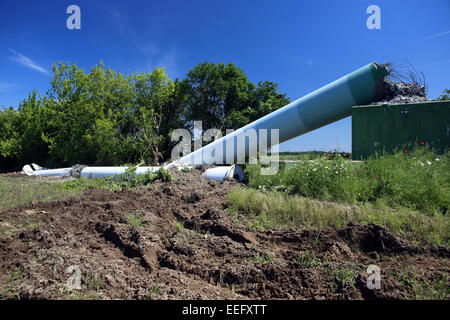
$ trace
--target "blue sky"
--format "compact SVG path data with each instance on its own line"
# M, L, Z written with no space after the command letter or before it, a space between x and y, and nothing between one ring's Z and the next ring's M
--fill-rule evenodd
M218 1L214 0L116 1L77 0L65 1L18 1L0 0L0 106L16 106L35 88L44 95L48 91L52 64L56 61L74 62L88 70L102 59L107 66L126 74L150 71L157 66L165 67L171 78L184 77L190 68L202 61L233 62L245 72L251 81L268 80L278 83L280 90L294 100L372 61L404 64L408 61L425 74L429 97L436 98L446 88L450 88L450 0L418 1L380 0L362 1L236 0ZM351 151L351 117L281 144L280 151L330 150ZM67 8L72 3L81 8L81 30L70 30L66 28ZM366 27L367 7L374 4L381 8L381 30L370 30Z

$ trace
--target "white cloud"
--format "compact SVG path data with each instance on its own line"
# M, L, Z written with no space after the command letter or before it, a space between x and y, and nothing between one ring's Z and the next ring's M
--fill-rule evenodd
M19 85L15 83L1 82L0 83L0 92L2 92L12 90L18 87L19 87Z
M150 55L154 55L158 54L159 50L159 46L152 42L145 43L138 40L134 35L133 39L137 48L144 54Z
M415 43L421 41L427 40L439 37L447 35L450 35L450 30L445 31L440 33L438 33L421 38L417 40L415 40L409 43Z
M308 59L304 61L305 64L309 66L312 66L314 64L314 60L310 59Z
M176 78L178 74L177 73L177 67L176 65L177 57L174 49L171 50L165 53L161 53L161 54L157 56L153 55L150 55L149 69L152 71L157 67L163 67L168 75L172 78Z
M112 24L116 26L119 30L120 35L122 36L126 36L127 34L127 28L124 19L123 15L120 12L113 9L110 10L111 14L111 20Z
M148 71L152 71L157 67L163 67L170 78L175 78L178 76L177 63L177 56L175 51L173 48L165 52L161 47L160 43L156 39L149 40L147 36L142 37L142 34L137 34L133 25L133 20L126 15L122 14L119 10L100 0L96 5L107 12L109 17L108 21L119 30L120 36L128 39L131 44L136 47L139 53L145 57L146 62L143 69L148 69ZM157 20L164 20L169 17L162 15L157 16L153 15L152 18L154 23Z
M49 71L33 62L31 59L15 51L16 50L8 49L15 55L8 57L13 61L19 63L27 67L35 70L45 74L49 74Z

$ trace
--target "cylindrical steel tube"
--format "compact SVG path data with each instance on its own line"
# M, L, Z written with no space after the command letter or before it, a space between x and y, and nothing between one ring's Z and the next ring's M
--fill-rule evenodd
M271 136L271 129L278 129L279 135L278 144L321 127L351 115L352 106L368 104L372 101L377 80L389 74L388 66L371 63L363 67L275 111L179 159L167 165L166 168L182 163L191 166L197 166L203 164L233 164L237 159L252 156L251 152L262 151L259 145L260 129L267 129L267 136L265 145L267 150L273 146ZM245 136L250 137L252 132L256 133L257 148L251 147L244 141L244 150L238 150L239 140ZM238 152L245 152L243 156Z

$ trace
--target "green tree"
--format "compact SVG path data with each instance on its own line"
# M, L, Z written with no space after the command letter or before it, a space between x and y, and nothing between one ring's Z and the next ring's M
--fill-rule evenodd
M48 149L46 144L42 137L42 133L45 128L45 123L42 112L45 99L44 100L35 89L26 100L25 98L20 104L17 111L10 108L4 111L2 129L0 129L0 152L3 157L14 158L17 166L22 163L37 162L44 162L48 155Z
M168 135L167 119L168 114L166 108L170 101L171 97L174 93L175 86L173 82L169 80L163 68L157 68L152 72L131 75L130 79L133 85L135 97L131 116L135 129L135 137L140 144L140 154L143 161L157 165L162 158L161 147L164 142L164 135Z
M3 108L0 112L0 155L3 157L13 157L17 153L17 149L18 133L15 127L17 113L12 106L8 108Z
M104 66L102 61L87 72L73 63L56 62L52 68L53 74L48 92L43 97L35 90L16 108L3 108L0 112L0 154L1 166L19 168L25 164L33 162L50 167L70 166L75 164L100 165L117 165L143 161L156 165L169 158L174 144L171 140L171 132L178 128L192 128L194 120L203 120L203 128L239 128L281 107L290 101L285 95L278 92L277 84L270 82L259 82L257 86L248 80L245 74L232 63L228 64L201 63L193 68L183 80L170 80L162 67L150 72L126 76Z
M49 147L49 162L54 165L72 165L77 163L110 165L133 161L137 152L129 136L131 123L131 117L126 117L128 111L132 109L133 97L133 92L129 82L123 74L117 73L109 68L105 70L104 64L101 62L92 68L90 73L86 73L74 64L70 65L59 62L52 68L54 73L45 107L46 119L48 119L48 129L43 136Z
M160 125L160 132L162 137L162 141L160 151L162 156L164 160L168 160L171 156L171 152L176 143L171 140L171 135L172 131L176 129L183 128L188 129L188 124L184 116L183 92L182 92L180 84L181 80L176 79L172 82L174 87L165 106L162 111L163 115Z
M17 130L17 122L18 112L12 107L7 108L2 108L0 111L0 172L12 169L14 169L17 162L16 159L19 150L18 148L20 145L19 138L19 134Z
M237 129L287 104L291 101L283 94L277 92L277 85L271 81L259 82L257 86L248 80L246 75L232 63L226 65L222 63L217 64L205 62L194 67L180 84L183 95L183 103L185 107L185 119L192 129L193 120L203 120L203 128L228 128Z
M227 117L234 110L241 110L247 108L248 98L248 93L254 89L254 85L250 83L244 73L232 63L226 65L222 63L217 64L205 62L196 66L188 73L187 78L180 83L184 94L185 116L188 123L192 128L193 121L198 120L203 120L203 128L222 128Z
M244 109L239 110L233 109L228 116L225 124L226 128L230 128L237 129L270 113L284 106L290 102L290 99L286 97L286 95L278 92L278 85L269 81L262 82L260 81L257 87L248 94L248 106Z
M126 116L132 108L133 98L133 91L129 80L121 73L117 73L110 68L105 69L103 62L93 67L88 75L88 93L89 99L95 107L95 120L92 127L87 128L84 137L86 144L87 150L89 150L88 163L93 163L105 165L128 163L134 162L136 157L136 148L130 136L131 118Z
M48 131L44 133L44 138L49 146L50 163L53 165L72 165L76 163L83 163L88 152L85 147L86 146L83 140L86 130L92 128L95 121L95 105L88 98L88 77L83 69L78 68L76 64L69 65L58 62L53 67L53 76L51 80L51 88L48 93L48 98L45 108L45 113L48 120Z
M438 100L450 100L450 89L444 89L443 93L441 94L439 98L436 99Z

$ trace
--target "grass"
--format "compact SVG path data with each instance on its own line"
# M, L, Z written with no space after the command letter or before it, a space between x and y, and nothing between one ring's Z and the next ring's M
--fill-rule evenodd
M349 286L354 286L357 273L356 271L352 269L351 269L344 268L333 271L332 273L336 278L341 288L343 288Z
M122 221L120 222L126 223L133 226L140 227L145 227L148 225L148 221L147 221L144 219L143 218L144 214L139 212L134 212L136 213L129 214L124 221Z
M315 257L312 254L309 250L305 250L303 253L298 256L297 261L303 266L307 268L315 268L320 267L323 263L322 259Z
M100 276L94 273L88 278L87 283L87 288L94 291L99 292L102 286L102 281Z
M281 165L277 175L260 175L260 165L248 165L246 171L249 181L249 186L256 189L267 189L284 191L289 194L349 204L365 204L370 203L379 207L385 207L406 208L423 212L431 215L437 213L447 215L450 207L450 153L443 155L437 155L425 147L419 147L414 150L406 153L403 151L392 154L385 154L357 163L346 161L342 156L336 155L319 157L312 161L308 160L300 160L299 162Z
M29 218L27 218L26 221L26 226L24 226L28 229L33 229L31 230L38 229L40 226L40 222L35 222L33 221Z
M6 209L34 202L46 202L65 199L69 197L79 195L82 191L81 189L75 190L66 190L61 187L61 183L53 183L39 177L0 177L0 211L6 210Z
M146 297L151 298L158 297L161 293L161 289L160 284L156 284L152 286L148 292L148 296Z
M183 222L179 221L176 219L174 219L175 229L178 233L183 233L184 229Z
M245 216L250 227L258 229L297 226L312 228L334 227L339 228L346 226L350 222L362 224L373 223L382 226L395 233L404 235L416 243L422 242L441 245L450 245L450 224L449 219L450 197L450 152L443 155L437 155L425 147L419 147L412 151L381 155L362 162L349 162L337 154L321 156L319 153L313 161L309 155L297 155L300 161L295 163L281 164L279 172L274 175L260 175L260 165L248 165L245 170L249 180L248 187L234 190L228 195L230 205L228 210L236 221Z
M92 188L105 189L111 191L130 189L142 185L149 185L157 180L164 181L172 181L172 176L165 169L161 168L155 172L147 172L146 174L136 175L133 169L122 174L104 178L97 178L91 179L83 178L61 183L61 188L65 190L72 191L84 190L88 188Z
M425 280L423 288L421 294L425 299L434 300L444 300L450 298L450 287L446 284L448 284L448 275L443 272L438 280L431 282Z
M316 228L331 227L340 228L345 226L350 222L362 224L372 223L383 226L395 233L404 235L414 241L435 244L450 244L450 223L448 217L441 214L427 215L420 212L408 209L395 209L387 207L380 208L369 205L348 205L302 197L298 195L291 195L276 191L263 192L255 189L241 187L230 192L228 196L230 206L228 210L233 215L243 215L253 221L253 225L263 229L267 228L300 226L308 228Z
M0 177L0 212L10 208L31 203L56 201L65 199L76 196L80 196L85 190L94 188L112 191L135 188L140 185L148 185L157 180L164 181L171 181L172 177L167 171L162 168L154 173L150 172L146 174L137 176L132 170L124 173L125 174L104 178L96 178L92 179L82 178L67 181L62 179L52 179L40 177Z
M397 280L405 285L411 289L416 299L431 300L444 300L450 298L450 287L447 285L448 281L448 273L441 273L440 275L436 275L436 279L432 281L423 278L416 274L411 270L407 268L400 271L396 276Z
M278 156L280 160L291 160L295 161L302 160L313 160L321 157L325 157L325 156L333 158L338 156L350 159L352 154L343 152L339 152L311 151L307 151L305 152L280 152ZM267 154L270 155L270 153Z
M253 259L251 259L253 263L257 263L262 264L266 262L270 262L275 261L275 257L274 255L269 253L268 254L260 255L258 252L256 255L251 258Z
M17 287L11 283L14 281L22 278L22 269L20 268L12 272L10 277L9 286L6 288L0 291L0 298L5 299L10 299L14 298L15 299L20 300L20 293Z

